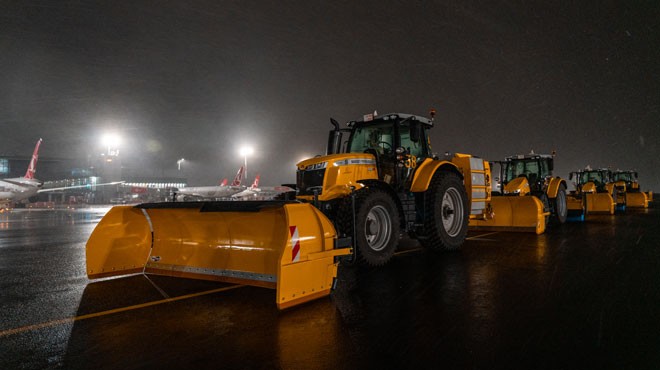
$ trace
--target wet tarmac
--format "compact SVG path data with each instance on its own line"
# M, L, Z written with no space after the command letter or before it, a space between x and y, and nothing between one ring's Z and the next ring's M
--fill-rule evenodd
M157 368L298 369L441 369L660 369L660 213L657 202L650 210L627 210L624 214L595 216L584 223L573 223L551 228L544 235L498 232L472 232L463 249L455 254L421 250L415 241L406 241L391 263L381 268L341 268L338 286L332 296L281 312L276 309L273 290L209 282L140 275L91 283L85 276L84 246L89 234L107 209L42 211L24 210L0 214L0 369L132 369Z

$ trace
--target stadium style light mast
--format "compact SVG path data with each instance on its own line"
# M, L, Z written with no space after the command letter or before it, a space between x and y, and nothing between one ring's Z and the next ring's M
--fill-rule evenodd
M252 155L254 151L252 147L248 146L244 146L239 150L240 155L244 157L244 175L246 179L247 177L247 157L248 155Z
M112 133L106 133L102 138L102 142L105 147L107 147L107 155L118 155L119 153L118 147L121 141L120 137L116 134Z

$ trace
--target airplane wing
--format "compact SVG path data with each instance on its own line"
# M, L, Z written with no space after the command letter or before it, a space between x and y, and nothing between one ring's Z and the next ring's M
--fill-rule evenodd
M115 182L96 184L80 185L64 187L52 188L44 189L40 189L37 191L38 193L47 192L66 190L70 189L81 188L89 188L99 186L101 186L116 185L125 183L125 181L117 181L119 182Z
M249 188L237 193L230 196L235 199L245 200L254 199L271 199L275 198L279 194L291 192L295 192L295 189L287 186L277 186L273 187Z
M35 184L25 183L27 182L14 181L11 179L3 179L0 181L12 184L17 186L26 187L35 186L35 187L37 186L36 182Z

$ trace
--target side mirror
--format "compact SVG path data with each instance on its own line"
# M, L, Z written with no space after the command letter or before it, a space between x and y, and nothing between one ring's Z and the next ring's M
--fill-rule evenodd
M637 180L638 177L638 172L634 172L634 175Z
M569 173L569 180L572 180L573 176L573 173Z
M421 131L420 133L421 126L419 122L417 121L412 121L410 124L410 139L411 141L416 143L420 141L421 135Z

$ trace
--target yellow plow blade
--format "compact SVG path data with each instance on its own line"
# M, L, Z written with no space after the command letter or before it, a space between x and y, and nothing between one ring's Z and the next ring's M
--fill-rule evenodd
M649 196L644 192L626 192L626 206L633 208L648 208Z
M568 221L584 221L586 214L586 208L585 199L581 196L579 196L574 193L570 194L567 194L566 201L567 201Z
M541 235L546 229L546 217L549 216L549 212L544 212L543 204L536 196L493 196L490 203L493 211L493 217L487 220L471 219L469 224L473 229L534 232Z
M586 205L587 213L601 213L614 214L616 204L611 194L607 193L587 193L582 195L586 197Z
M141 272L155 274L245 284L276 289L276 301L279 308L285 308L330 294L338 264L335 257L351 253L345 240L338 240L332 223L317 209L309 204L293 202L232 202L155 203L139 205L135 207L115 207L100 221L87 243L87 270L89 279Z

